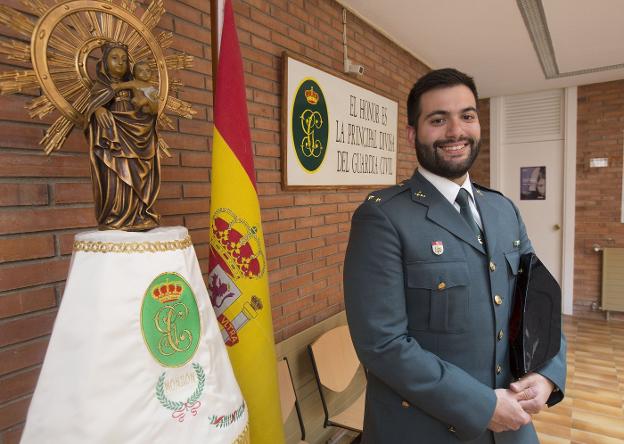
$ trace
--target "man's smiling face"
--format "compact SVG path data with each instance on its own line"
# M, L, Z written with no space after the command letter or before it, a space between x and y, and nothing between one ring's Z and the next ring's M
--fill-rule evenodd
M419 164L433 173L449 179L463 182L465 175L474 162L479 151L480 145L480 127L476 107L476 100L471 90L463 85L438 88L426 92L420 98L420 112L417 123L417 130L409 126L408 137L415 146Z

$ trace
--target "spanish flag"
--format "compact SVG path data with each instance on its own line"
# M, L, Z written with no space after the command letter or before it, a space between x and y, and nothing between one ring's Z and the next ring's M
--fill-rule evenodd
M279 402L275 353L267 271L268 264L265 249L255 177L251 139L249 128L242 60L235 25L231 0L225 0L214 102L214 126L212 161L210 223L210 249L208 289L235 374L248 407L252 444L279 444L285 442Z

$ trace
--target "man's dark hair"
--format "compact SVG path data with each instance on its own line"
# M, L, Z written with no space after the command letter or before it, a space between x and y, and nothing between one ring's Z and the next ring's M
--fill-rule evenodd
M463 85L469 88L472 92L475 98L475 103L478 103L478 93L473 78L464 73L452 68L445 68L431 71L420 78L413 86L408 96L407 103L408 124L416 129L419 115L420 115L420 99L423 94L434 89L451 87L459 85Z

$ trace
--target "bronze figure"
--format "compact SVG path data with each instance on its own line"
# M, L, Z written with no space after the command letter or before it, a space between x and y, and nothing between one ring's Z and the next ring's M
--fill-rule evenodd
M192 58L183 54L165 56L162 50L170 45L172 34L166 31L155 37L151 32L164 13L163 0L152 0L140 18L134 15L137 5L135 0L121 0L119 6L108 0L64 0L56 3L50 0L49 5L41 1L29 1L25 3L39 19L33 23L27 16L9 7L0 5L0 22L31 38L30 46L14 41L9 44L0 44L0 52L11 60L30 61L33 70L0 73L0 94L13 94L39 86L43 94L26 105L32 117L42 117L57 109L62 115L50 126L41 142L47 155L61 147L74 127L83 129L89 143L90 162L97 223L100 229L117 229L131 231L145 231L158 226L160 218L153 208L159 192L161 176L160 154L169 155L168 146L158 134L158 126L173 128L170 120L163 112L168 111L189 119L196 113L189 104L169 95L169 90L177 90L180 84L177 80L169 80L168 70L183 69L191 65ZM98 59L93 74L93 59Z
M91 97L85 114L88 125L86 131L90 147L91 170L98 225L104 229L122 229L130 231L144 231L159 226L159 216L152 210L160 187L160 162L157 153L156 110L151 105L154 101L143 93L137 86L145 82L144 89L154 88L148 83L149 79L137 80L130 71L129 60L126 46L111 43L104 45L102 58L97 65L97 79L91 91ZM142 67L135 64L134 71Z

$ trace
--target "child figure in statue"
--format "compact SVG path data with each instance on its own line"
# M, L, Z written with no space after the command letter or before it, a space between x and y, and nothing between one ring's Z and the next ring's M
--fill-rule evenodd
M134 64L133 71L134 80L126 82L113 84L113 90L116 92L125 89L131 89L133 96L131 102L135 109L148 114L157 114L158 108L158 91L150 82L152 76L152 72L149 63L145 61L140 61Z
M158 136L156 131L157 101L152 100L149 91L151 72L147 63L138 63L133 72L141 77L136 80L130 70L127 48L123 44L106 43L102 48L102 59L96 64L97 78L92 90L86 113L86 133L90 146L90 155L97 221L100 229L118 229L130 231L145 231L158 226L160 217L153 209L160 187L160 163L158 153ZM137 105L132 104L135 98Z

